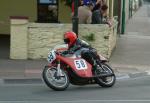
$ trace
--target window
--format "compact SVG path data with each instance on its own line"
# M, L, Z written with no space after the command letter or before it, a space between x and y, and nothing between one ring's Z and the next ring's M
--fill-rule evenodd
M38 0L38 22L43 23L58 23L58 0Z
M39 3L42 4L57 4L57 0L40 0Z

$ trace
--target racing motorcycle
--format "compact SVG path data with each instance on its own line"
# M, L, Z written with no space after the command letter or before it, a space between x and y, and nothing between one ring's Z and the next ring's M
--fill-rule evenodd
M98 66L96 68L93 72L93 68L91 64L89 63L84 59L81 56L73 54L68 54L64 55L63 52L67 50L67 46L64 44L65 45L60 45L56 46L49 52L47 60L48 60L48 63L43 70L42 76L44 81L47 86L54 90L58 91L62 91L66 89L69 85L70 83L74 85L82 85L93 84L97 84L102 87L111 87L115 84L116 78L116 77L113 71L109 65L105 63L109 62L103 56L99 55L100 59L100 63L96 65Z

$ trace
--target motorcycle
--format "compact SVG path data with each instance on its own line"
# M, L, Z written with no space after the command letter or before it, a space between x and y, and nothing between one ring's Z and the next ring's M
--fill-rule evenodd
M62 91L66 89L69 85L70 83L74 85L82 85L93 84L97 84L102 87L111 87L115 84L116 78L116 77L113 71L109 65L105 63L109 62L103 56L99 55L100 57L100 64L97 64L96 70L93 71L93 69L92 65L78 55L72 54L63 55L63 51L67 51L67 47L64 43L64 45L60 45L55 47L50 51L48 55L48 59L47 59L49 63L45 67L42 74L43 79L47 86L54 90L58 91Z

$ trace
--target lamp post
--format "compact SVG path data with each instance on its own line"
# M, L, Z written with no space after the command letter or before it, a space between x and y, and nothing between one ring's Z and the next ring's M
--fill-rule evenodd
M123 4L122 13L122 28L121 33L124 34L125 32L125 21L126 17L124 16L126 16L125 11L125 5L126 1L124 0L123 0Z
M78 3L79 1L78 0L74 0L74 14L72 20L72 28L73 32L75 32L78 36Z

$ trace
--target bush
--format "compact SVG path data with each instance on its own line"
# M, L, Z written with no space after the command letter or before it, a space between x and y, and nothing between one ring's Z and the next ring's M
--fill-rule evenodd
M83 36L82 37L87 41L95 41L95 34L91 33L91 34Z

